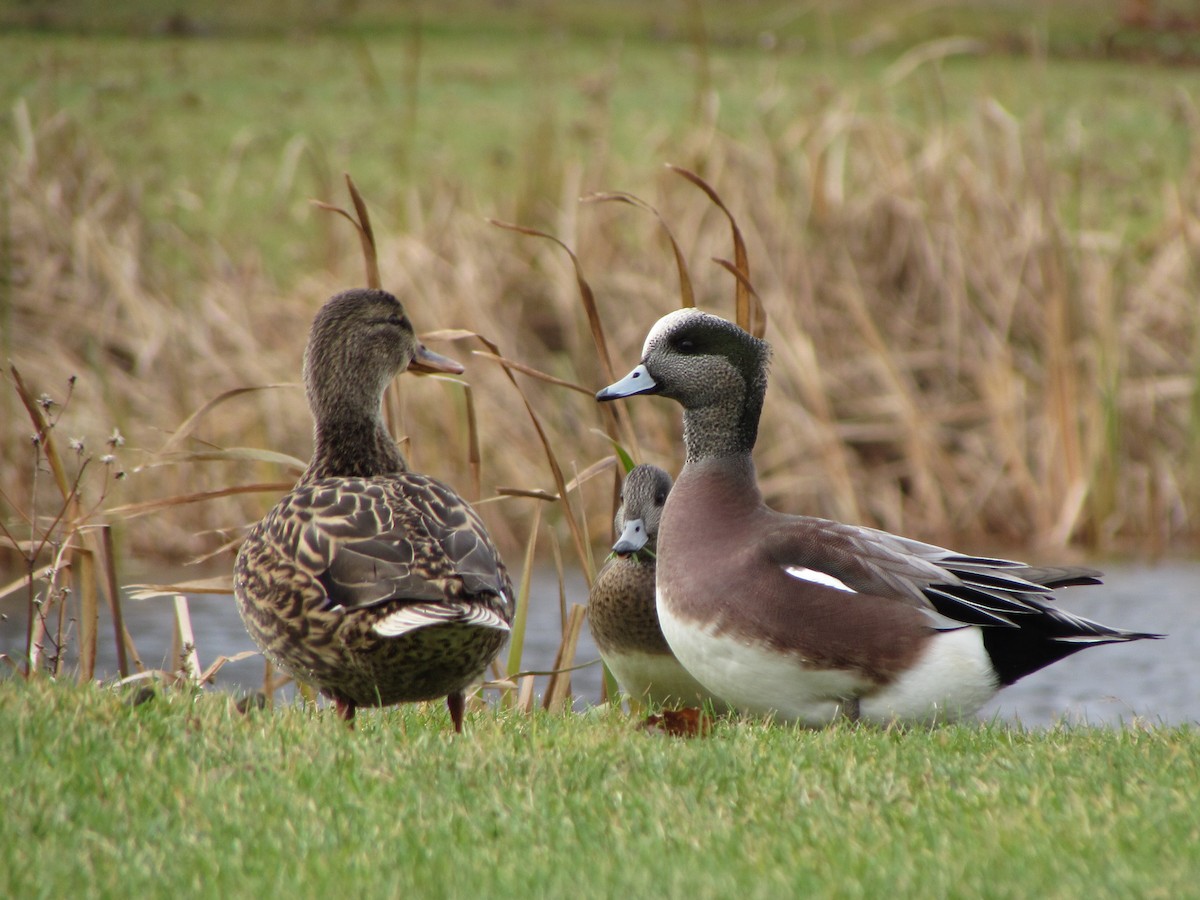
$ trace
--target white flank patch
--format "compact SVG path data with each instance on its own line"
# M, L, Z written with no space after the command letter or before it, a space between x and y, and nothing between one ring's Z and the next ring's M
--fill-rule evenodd
M861 701L860 713L862 717L877 721L900 721L927 724L957 720L972 715L996 694L1000 686L989 656L984 648L981 628L970 626L938 633L927 645L924 653L915 665L882 691Z
M838 578L826 573L800 566L787 566L783 569L787 574L795 578L826 586L850 593L857 593Z
M733 708L752 714L774 714L777 719L814 726L826 726L846 712L847 700L859 699L859 718L883 724L895 721L917 724L950 721L975 713L999 688L978 627L965 627L935 635L914 667L880 690L862 674L846 669L812 669L796 656L774 652L760 644L750 644L672 616L660 595L657 603L662 630L680 663L710 692L725 699Z

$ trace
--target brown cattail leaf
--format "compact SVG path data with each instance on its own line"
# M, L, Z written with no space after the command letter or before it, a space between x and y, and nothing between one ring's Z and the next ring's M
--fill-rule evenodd
M477 414L474 398L474 393L469 383L461 382L463 388L465 400L468 434L468 464L471 480L471 494L469 499L476 500L482 496L482 459Z
M199 683L204 684L211 683L218 672L228 663L236 662L257 655L258 651L246 650L230 656L220 655L199 677ZM265 705L265 698L260 694L251 695L259 699L259 706Z
M268 702L272 702L276 688L276 681L274 677L274 668L269 658L264 657L264 663L263 680L261 692L264 696L268 698Z
M526 714L531 714L533 710L533 706L535 685L535 677L531 674L520 679L516 707L519 712Z
M560 499L559 495L542 490L534 489L527 489L499 486L495 488L497 497L514 497L536 499L548 502L556 502Z
M313 199L309 202L318 208L341 216L351 223L355 227L360 239L360 244L365 245L366 239L358 222L352 215L342 208L320 200Z
M31 581L38 581L48 579L53 575L55 566L51 564L24 575L0 588L0 601L23 588L27 588ZM71 564L68 562L66 567L70 568Z
M680 302L681 308L690 308L695 306L694 292L686 260L679 245L661 213L654 207L634 195L624 192L597 192L582 198L582 202L622 202L647 211L654 215L665 232L670 242L676 264L679 280Z
M532 236L541 237L554 243L566 252L573 264L577 285L600 360L603 375L611 383L617 379L611 361L606 340L600 320L593 293L583 274L577 255L560 239L546 232L489 218L489 223L501 228Z
M494 677L481 683L479 687L482 689L496 689L505 692L510 692L516 690L517 686L516 682L504 677ZM494 660L491 666L493 672L497 672L498 666ZM481 704L480 708L486 708L486 704Z
M545 373L526 365L495 354L476 350L471 354L486 360L497 363L508 369L513 369L536 379L591 396L596 392L585 387Z
M441 329L423 333L419 337L422 342L442 341L449 342L464 340L474 338L477 336L475 332L465 329Z
M310 201L319 208L342 216L354 226L359 236L364 259L367 287L379 290L382 286L378 263L376 244L366 204L350 176L347 172L344 176L357 216L353 216L344 209L322 201L316 200Z
M32 393L27 387L19 371L15 365L10 364L10 372L17 392L31 420L56 483L65 501L69 502L74 493L57 450L53 433L43 414L42 410Z
M176 464L206 461L244 461L273 463L300 473L307 467L305 462L291 455L275 451L257 448L234 447L230 448L185 452L174 452L157 456L152 462L136 467L135 472Z
M618 379L612 364L605 336L593 293L582 272L582 268L575 253L560 239L540 230L488 218L489 223L504 229L531 236L544 238L554 243L567 253L573 264L577 285L600 361L603 376L610 385ZM610 433L615 437L618 430L624 434L626 443L636 449L638 445L627 410L623 404L602 404L601 415Z
M130 658L139 672L145 669L132 637L124 623L121 592L118 584L114 544L111 525L102 524L95 531L99 548L99 558L102 564L105 592L113 624L118 661L118 671L123 676L128 674Z
M171 659L183 681L199 685L201 670L190 613L188 598L182 594L175 594L174 599L174 613L175 627L173 633L173 649Z
M504 365L505 374L516 389L534 426L544 450L549 467L563 505L565 518L569 526L580 562L586 567L588 555L586 542L567 495L565 480L550 439L526 394L508 366ZM496 344L482 335L476 335L493 356L503 359ZM591 583L591 576L585 571L589 588Z
M105 510L108 515L118 515L125 520L167 508L229 496L251 493L283 493L295 487L294 482L264 482L245 485L238 485L225 488L180 495L118 506Z
M233 594L232 573L218 576L168 584L143 583L127 585L129 597L134 600L141 601L177 594Z
M757 292L742 272L735 265L724 259L714 258L713 261L730 272L745 290L753 301L749 307L749 321L745 323L738 322L739 326L756 337L760 338L765 334L766 322L766 312Z
M574 660L579 638L586 615L586 606L574 604L569 613L563 640L560 646L553 666L554 674L551 676L543 702L543 708L550 712L561 712L565 707L570 696L570 673L574 667Z
M432 381L441 381L460 387L464 393L468 433L468 464L471 480L470 494L466 498L472 502L478 501L482 495L481 477L482 458L474 394L470 384L459 377L440 374L421 374L423 378ZM474 332L460 331L461 337L475 337Z
M567 485L567 491L575 490L597 476L617 466L617 456L605 456L578 473Z
M523 670L516 673L512 676L515 680L531 676L551 677L560 674L566 674L594 667L603 664L601 659L598 657L588 661L561 668Z
M225 555L235 553L244 538L240 535L235 538L221 543L209 551L187 559L184 564L188 566L198 566ZM196 532L196 537L203 537L213 534L212 530ZM219 533L223 535L226 529L221 529Z
M560 622L565 636L567 623L566 590L565 585L564 568L560 544L552 531L549 535L556 575L560 612ZM589 552L589 558L585 563L586 571L592 576L595 570L593 561ZM591 545L590 539L585 543L589 550ZM586 530L586 516L584 516L584 526Z
M78 562L78 576L76 580L80 597L79 616L79 669L78 680L81 685L89 682L94 678L98 639L98 585L95 556L89 551L81 551L75 555Z
M178 680L176 675L161 669L142 670L137 673L121 678L113 683L113 687L122 688L144 681L160 681L172 683ZM152 689L145 689L150 692L140 691L135 694L131 702L136 706L150 701L154 693Z
M506 673L511 680L520 670L528 613L529 602L537 539L541 521L541 505L534 507L534 516L524 554L522 573L510 635L509 652L506 662Z
M207 401L187 418L175 431L159 451L158 456L173 452L194 430L201 419L219 405L244 394L273 389L299 386L298 382L284 382L257 386L236 388L226 391Z
M345 172L345 180L361 225L360 234L362 241L367 283L368 287L378 289L382 287L382 282L378 266L376 244L367 207L351 176Z
M747 289L752 280L745 243L735 218L715 190L705 180L695 173L681 167L668 164L669 169L699 187L724 214L730 222L734 247L734 257L736 269L744 276L736 281L735 294L736 323L741 327L755 336L761 338L765 332L765 314L760 315L752 311L756 305L761 307L760 301Z

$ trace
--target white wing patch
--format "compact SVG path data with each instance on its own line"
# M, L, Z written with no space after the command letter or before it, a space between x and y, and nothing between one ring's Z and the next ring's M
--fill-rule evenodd
M784 571L789 575L798 579L852 593L858 593L843 582L832 575L805 567L797 566L785 566Z
M463 605L448 605L444 603L417 603L406 606L383 618L373 626L373 632L384 637L397 637L423 628L449 624L490 629L506 632L510 631L510 627L500 615L484 607Z

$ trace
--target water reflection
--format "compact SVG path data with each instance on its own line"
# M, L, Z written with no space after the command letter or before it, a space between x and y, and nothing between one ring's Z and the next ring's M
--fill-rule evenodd
M1178 724L1200 720L1200 563L1172 562L1150 566L1128 565L1107 566L1103 586L1069 589L1061 594L1065 606L1078 614L1120 627L1168 633L1167 641L1106 646L1087 650L1024 679L1001 693L981 713L982 719L997 717L1031 726L1045 726L1064 718L1071 723L1116 724L1137 716L1153 723ZM229 595L204 595L191 598L190 610L201 666L207 666L218 656L255 649L243 628ZM551 668L560 640L559 590L552 574L534 578L533 602L524 658L526 669ZM126 623L148 668L164 667L171 649L174 623L172 604L168 598L125 602ZM23 600L10 597L0 603L0 653L20 654L23 648L25 615ZM216 677L217 687L229 690L251 690L262 683L263 663L258 656L226 665ZM572 675L578 706L596 702L600 695L600 669L595 665ZM110 621L102 614L98 673L110 677L117 671ZM586 595L583 578L575 575L566 586L568 602L582 602ZM577 663L599 658L586 628L578 650ZM67 664L73 667L77 661L68 655ZM191 570L180 577L197 578Z

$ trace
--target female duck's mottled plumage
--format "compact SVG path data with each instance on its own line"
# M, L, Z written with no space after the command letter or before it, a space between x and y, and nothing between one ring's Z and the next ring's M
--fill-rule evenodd
M679 664L663 635L655 606L655 554L659 521L672 483L668 473L655 466L643 464L632 469L623 481L620 505L613 526L618 536L611 557L601 569L590 591L588 610L591 632L605 662L622 688L630 696L657 706L669 704L705 705L711 703L720 710L725 705L706 690Z
M658 538L656 601L662 630L680 663L702 684L736 708L816 725L841 715L877 721L931 722L970 715L1003 686L1086 647L1161 636L1108 627L1062 610L1052 604L1053 588L1099 582L1094 571L1074 568L1034 568L1012 561L965 555L881 531L774 511L763 503L751 456L766 388L769 346L731 323L693 308L670 313L653 326L643 347L641 365L597 395L600 401L655 392L682 404L687 460L668 497Z
M279 667L333 698L342 717L352 719L356 708L446 697L456 731L461 729L465 689L480 679L508 637L513 611L511 582L482 522L472 508L447 485L410 471L379 414L384 389L399 370L462 372L461 366L422 347L396 298L380 290L352 290L329 299L314 321L303 365L306 390L315 421L313 458L295 488L248 534L235 564L235 593L244 624L262 651Z

